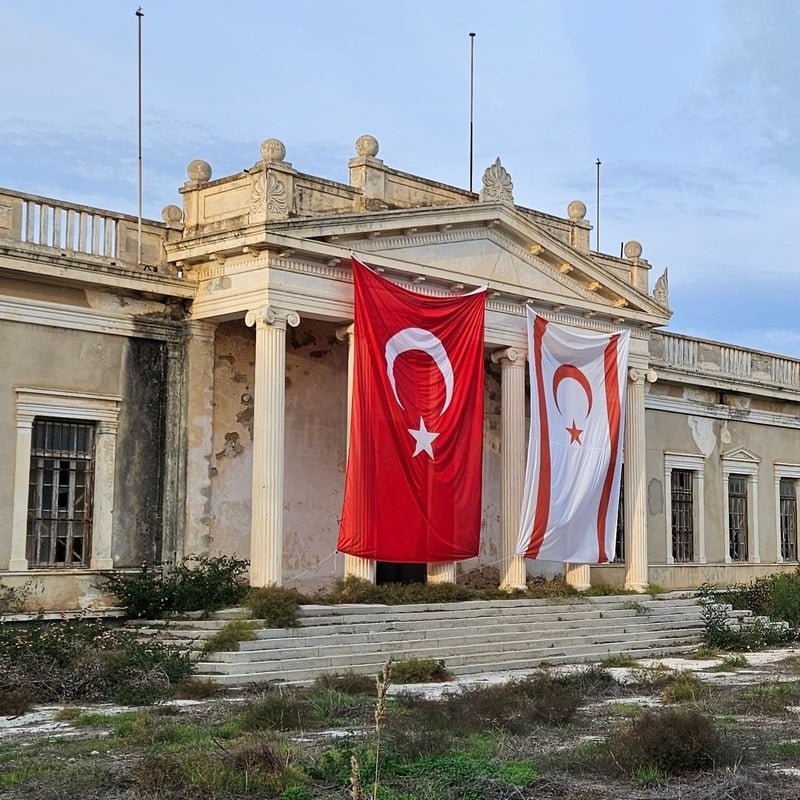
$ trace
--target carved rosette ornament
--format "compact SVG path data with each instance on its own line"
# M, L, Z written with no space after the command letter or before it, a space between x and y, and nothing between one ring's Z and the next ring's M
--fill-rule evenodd
M501 202L513 205L513 185L510 174L501 164L499 156L493 164L487 168L482 176L483 188L479 196L480 201L485 202Z

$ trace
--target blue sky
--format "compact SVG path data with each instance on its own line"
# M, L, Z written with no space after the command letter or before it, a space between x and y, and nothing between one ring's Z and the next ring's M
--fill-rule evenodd
M621 242L637 238L652 265L651 284L668 266L674 331L800 357L799 280L795 262L800 184L800 7L794 0L462 0L350 1L163 0L143 4L144 211L157 220L164 204L177 203L189 160L205 158L218 178L254 164L262 140L276 136L287 145L287 159L299 170L345 182L355 139L364 132L377 136L387 165L466 188L469 184L469 31L475 31L475 183L498 155L512 176L516 202L564 217L569 200L583 199L595 221L595 159L601 158L600 248L618 255ZM126 0L0 0L0 186L132 213L137 209L137 3Z

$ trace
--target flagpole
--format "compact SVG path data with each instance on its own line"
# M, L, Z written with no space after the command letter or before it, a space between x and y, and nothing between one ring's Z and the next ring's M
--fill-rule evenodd
M600 251L600 170L601 162L598 156L596 163L596 246L595 250L598 254Z
M142 23L143 13L140 6L136 12L138 23L138 262L138 266L142 267L142 224L143 190L142 151Z
M473 32L469 32L470 42L470 121L469 144L469 191L473 192L473 152L474 130L474 43L476 34Z

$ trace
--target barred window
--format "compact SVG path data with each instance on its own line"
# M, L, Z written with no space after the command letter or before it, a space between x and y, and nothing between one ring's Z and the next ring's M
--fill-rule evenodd
M780 530L780 536L781 558L786 561L797 561L797 505L796 490L797 480L789 477L781 477L779 484Z
M732 561L744 561L748 560L747 481L747 476L742 474L730 474L728 478L729 553Z
M694 509L694 498L693 493L694 471L685 469L673 469L671 473L672 555L675 562L691 562L694 558L694 527L693 523Z
M28 515L26 553L29 565L35 567L65 567L86 566L90 558L95 425L89 422L36 417L33 422L28 500Z

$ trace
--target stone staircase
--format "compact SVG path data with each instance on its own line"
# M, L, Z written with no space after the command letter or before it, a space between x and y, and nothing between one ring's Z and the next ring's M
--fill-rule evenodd
M203 643L232 619L247 615L241 608L216 613L206 620L171 621L164 623L137 623L140 637L155 636L162 642L179 646L198 654L198 675L233 687L267 681L309 682L321 674L351 671L374 675L390 656L396 660L414 657L441 660L457 677L489 672L530 670L547 665L597 662L622 653L636 658L669 656L686 652L700 645L703 631L702 610L692 595L674 592L655 596L611 596L549 600L505 600L393 606L371 605L301 606L300 627L293 629L256 629L254 641L240 642L238 651L201 654Z

